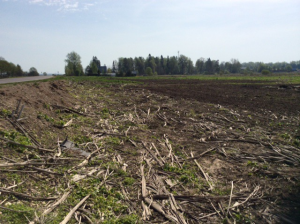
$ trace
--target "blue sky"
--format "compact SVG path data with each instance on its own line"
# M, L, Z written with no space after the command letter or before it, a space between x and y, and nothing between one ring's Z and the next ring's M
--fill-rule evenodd
M97 0L0 0L0 55L8 61L18 64L26 71L31 67L35 67L39 72L56 73L64 73L66 55L73 50L81 56L83 68L88 65L93 56L97 56L103 65L111 66L113 61L121 57L129 57L142 56L146 58L149 53L154 56L176 56L178 51L182 54L191 58L195 62L200 57L224 61L235 58L242 62L256 61L269 62L300 60L300 0L294 0Z

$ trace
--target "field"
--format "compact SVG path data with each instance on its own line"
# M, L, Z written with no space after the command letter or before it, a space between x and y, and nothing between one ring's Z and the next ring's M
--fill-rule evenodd
M276 76L204 76L140 78L61 77L46 81L0 86L0 223L59 223L64 220L70 223L251 223L299 223L300 213L300 75L295 74ZM25 106L19 118L13 112L17 107L19 101ZM69 148L62 144L66 138L75 145Z

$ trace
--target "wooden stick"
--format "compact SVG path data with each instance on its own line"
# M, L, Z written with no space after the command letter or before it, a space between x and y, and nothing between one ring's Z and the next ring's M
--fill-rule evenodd
M210 195L204 196L198 196L180 195L174 195L174 198L179 201L199 202L200 202L204 200L211 200L215 201L228 200L229 198L229 196L208 196ZM155 200L166 200L170 197L167 195L154 195L151 197ZM232 199L240 199L245 197L237 196L232 195Z
M45 210L44 211L42 214L44 216L48 214L52 211L60 204L64 202L70 193L72 191L67 191L58 201L53 204L48 208Z
M64 174L63 173L59 173L51 171L48 170L35 167L29 167L38 171L39 171L54 175L58 175L63 176Z
M216 149L217 148L212 148L210 149L209 149L202 153L198 156L186 159L186 161L191 160L197 159L200 158L207 153L212 151Z
M59 141L59 137L57 142L58 148L58 153L55 154L55 157L60 157L61 155L61 149Z
M83 166L87 164L89 160L93 155L101 150L102 150L102 148L98 148L97 146L97 150L96 150L93 152L84 160L79 164L71 168L67 171L67 173L71 173L73 170L73 169L82 167Z
M159 204L148 198L147 197L146 182L144 172L144 167L145 166L141 165L141 169L142 185L142 196L144 201L154 209L158 212L164 216L169 220L173 222L178 222L178 220L174 217L167 214L165 212Z
M210 190L213 190L213 187L211 183L210 183L207 175L204 171L200 165L195 158L194 161L202 173L205 178L207 182L210 187L209 191ZM192 152L191 151L191 156L194 157Z
M64 165L62 164L53 163L41 162L37 162L25 161L27 162L14 163L10 163L0 164L0 167L4 167L19 166L23 166L38 165Z
M232 196L233 190L233 181L230 183L232 184L230 197L228 206L227 210L226 217L228 217L229 210L231 203Z
M146 182L144 174L144 167L145 166L141 165L141 170L142 184L142 197L147 197L148 193L147 195L146 185Z
M147 148L146 144L143 142L142 142L144 147L150 154L158 163L162 168L164 165L162 161L157 158L157 157L151 150Z
M65 224L70 220L72 216L81 205L91 196L89 195L88 195L82 199L68 214L60 224Z

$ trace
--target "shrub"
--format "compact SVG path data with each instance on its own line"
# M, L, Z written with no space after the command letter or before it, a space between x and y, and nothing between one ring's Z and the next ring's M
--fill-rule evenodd
M147 67L145 71L148 76L152 76L153 75L152 68L151 67Z
M264 75L266 75L270 74L270 71L266 69L264 69L264 71L263 69L261 73Z

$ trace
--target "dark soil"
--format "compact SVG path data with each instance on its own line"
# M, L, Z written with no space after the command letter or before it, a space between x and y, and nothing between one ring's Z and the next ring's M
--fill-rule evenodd
M223 81L189 80L175 80L167 79L163 80L143 80L144 85L143 88L156 92L164 94L177 99L181 98L186 99L196 100L199 102L218 104L228 107L236 108L258 112L269 111L280 114L291 114L296 115L300 113L300 85L290 85L274 84L273 82L265 83L267 82L262 83L258 81L242 81L233 80Z

